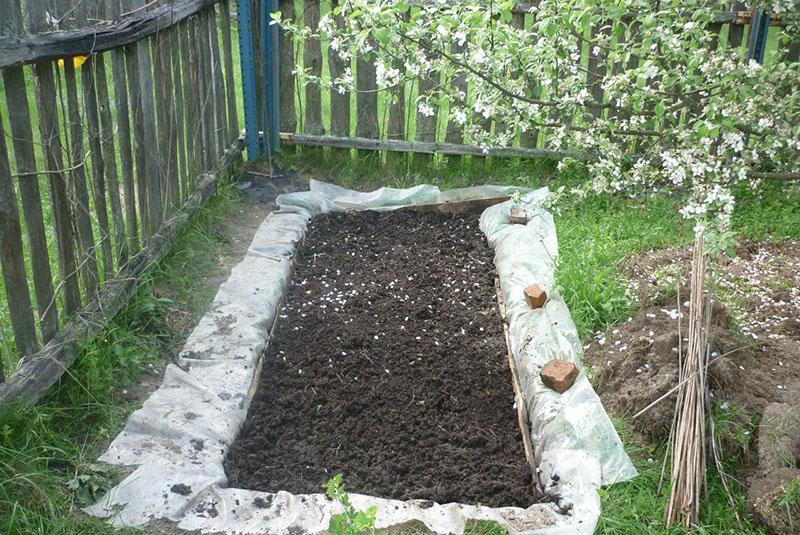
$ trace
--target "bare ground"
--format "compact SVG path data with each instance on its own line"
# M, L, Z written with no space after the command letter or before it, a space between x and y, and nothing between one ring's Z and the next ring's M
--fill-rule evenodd
M739 478L746 482L748 512L776 533L794 533L787 514L775 505L788 482L800 477L800 294L800 250L796 241L779 242L743 242L734 258L723 258L714 264L712 286L716 301L714 306L709 373L714 418L725 457L736 459ZM621 267L630 277L641 308L628 322L598 333L586 347L585 360L592 368L592 380L607 409L615 416L629 419L643 439L661 441L668 436L676 398L674 393L652 406L654 402L669 392L677 384L678 356L685 351L688 328L685 320L678 321L688 310L688 288L683 285L687 278L691 249L684 247L646 253L628 260ZM632 416L649 406L637 419Z

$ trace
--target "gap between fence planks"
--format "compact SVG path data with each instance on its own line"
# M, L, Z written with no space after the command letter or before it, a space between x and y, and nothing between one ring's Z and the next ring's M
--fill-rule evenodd
M240 137L227 149L214 168L199 177L197 188L176 214L167 219L159 229L149 239L145 246L114 279L108 281L83 309L68 320L61 331L37 353L20 361L19 368L0 388L0 406L19 401L32 405L38 401L58 380L76 359L80 349L78 343L94 336L103 329L107 321L114 317L125 305L142 282L142 274L162 260L168 252L177 233L184 228L196 210L211 197L221 176L226 173L239 157L244 147L243 137Z
M500 286L499 279L495 278L495 287L498 309L502 320L505 343L507 348L508 361L512 376L512 383L517 411L518 422L522 436L525 456L531 470L532 488L535 500L539 500L544 496L538 476L536 462L532 447L530 435L529 417L523 393L521 389L519 376L509 337L509 329L504 298Z

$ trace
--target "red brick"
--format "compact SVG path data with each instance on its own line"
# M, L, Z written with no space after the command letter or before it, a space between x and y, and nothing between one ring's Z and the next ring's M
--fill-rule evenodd
M529 306L534 309L542 308L546 302L548 297L546 291L542 287L537 284L534 284L527 287L524 291L526 300Z
M555 359L548 362L540 372L540 376L544 384L557 392L562 393L569 389L574 383L580 372L573 362L565 360Z

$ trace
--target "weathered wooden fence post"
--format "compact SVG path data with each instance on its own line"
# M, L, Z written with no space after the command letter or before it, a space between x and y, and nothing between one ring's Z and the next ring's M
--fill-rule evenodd
M21 229L14 186L5 141L5 134L2 123L2 117L0 117L0 264L2 268L4 284L13 334L18 354L23 355L31 354L38 349L33 312L25 271ZM0 354L0 383L5 380L3 357Z
M55 307L50 306L54 298L54 294L47 242L44 225L37 164L34 149L34 141L24 71L20 65L3 69L3 79L16 165L16 169L31 259L31 269L33 277L37 306L43 327L44 336L49 337L57 329L58 321ZM16 34L24 33L20 0L3 0L0 10L7 19L7 29Z

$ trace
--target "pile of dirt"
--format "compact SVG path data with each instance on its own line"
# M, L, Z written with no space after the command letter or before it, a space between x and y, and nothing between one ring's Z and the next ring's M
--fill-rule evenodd
M262 491L321 492L323 483L341 472L349 491L402 500L414 499L502 506L528 506L533 502L530 476L517 423L501 321L496 306L492 252L478 226L478 217L400 211L391 213L367 212L321 216L313 220L296 260L294 277L265 357L260 382L239 438L232 446L225 463L231 486Z
M740 463L740 478L748 482L748 510L774 531L790 533L780 526L789 526L786 512L774 507L787 482L800 477L800 381L800 252L796 242L748 242L738 248L736 257L723 259L714 266L714 304L710 337L711 352L709 378L715 421L726 459L736 455ZM677 383L679 355L685 355L687 338L688 287L681 286L688 273L691 253L688 248L675 248L641 255L626 262L623 269L631 278L642 307L629 321L598 334L586 347L585 362L591 366L592 381L607 410L617 417L630 417L647 408L643 413L631 421L633 428L657 441L668 436L674 412L676 395L673 391Z

